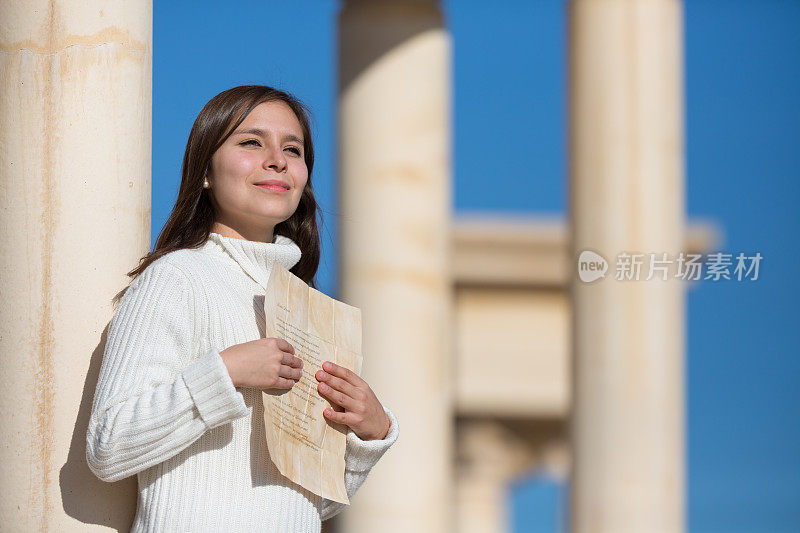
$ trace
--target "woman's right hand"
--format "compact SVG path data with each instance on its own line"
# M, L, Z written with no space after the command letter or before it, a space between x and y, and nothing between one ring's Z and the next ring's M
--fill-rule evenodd
M220 354L235 387L253 388L263 390L289 390L302 375L302 360L294 355L294 347L284 339L276 338L263 338L257 340L231 346L224 350Z

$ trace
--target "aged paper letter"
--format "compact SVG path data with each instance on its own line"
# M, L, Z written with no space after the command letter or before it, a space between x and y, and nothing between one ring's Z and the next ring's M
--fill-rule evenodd
M344 484L345 453L347 426L329 422L322 414L326 407L342 410L319 394L315 375L324 361L328 360L361 374L361 309L344 304L312 288L277 262L273 266L266 289L264 304L266 321L266 336L286 339L295 348L295 355L303 360L303 376L289 391L284 393L262 392L267 443L271 459L283 475L315 494L334 501L350 504Z

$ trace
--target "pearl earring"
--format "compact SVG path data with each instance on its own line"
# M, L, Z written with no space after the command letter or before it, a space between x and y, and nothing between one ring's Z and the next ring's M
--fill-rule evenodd
M203 188L207 189L210 188L210 184L207 179L204 179L203 186Z

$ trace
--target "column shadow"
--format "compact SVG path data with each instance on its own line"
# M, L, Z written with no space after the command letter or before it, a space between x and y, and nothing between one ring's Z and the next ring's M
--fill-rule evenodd
M86 435L95 391L101 367L109 324L103 330L99 344L93 351L84 384L82 396L66 461L59 472L59 481L63 509L66 514L83 523L103 525L115 529L120 532L129 532L135 515L137 496L137 479L135 475L113 483L103 482L90 471L86 459Z

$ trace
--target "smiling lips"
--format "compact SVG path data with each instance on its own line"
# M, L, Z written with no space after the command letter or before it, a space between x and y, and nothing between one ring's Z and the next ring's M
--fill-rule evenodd
M266 180L253 184L260 188L267 190L280 192L284 192L289 190L288 184L279 180Z

